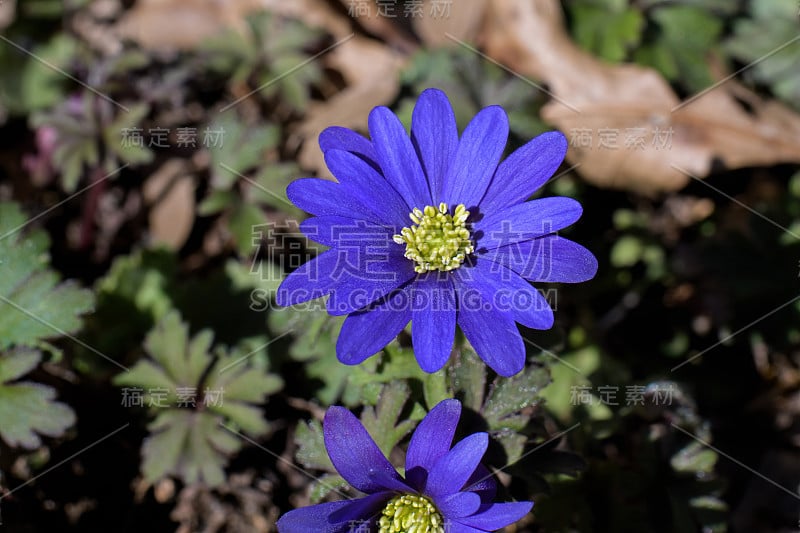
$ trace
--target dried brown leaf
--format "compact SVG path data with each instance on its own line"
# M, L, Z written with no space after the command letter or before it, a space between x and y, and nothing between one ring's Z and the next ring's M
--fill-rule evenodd
M115 30L122 37L132 40L145 49L163 51L190 50L209 38L229 28L246 32L245 16L262 8L265 2L258 0L240 0L225 2L210 0L138 0L116 25Z
M374 106L387 104L395 99L399 90L399 73L406 60L406 47L395 50L380 41L354 34L352 20L323 0L298 0L291 2L279 0L262 0L262 6L276 14L298 19L311 28L323 28L332 35L335 43L340 43L318 59L339 72L347 84L345 88L324 102L311 102L305 119L290 137L289 145L296 147L302 143L297 160L303 168L315 171L321 176L330 176L316 141L320 132L328 126L339 125L365 131L369 112Z
M283 0L260 0L262 8L279 15L299 20L309 27L323 29L332 34L337 41L351 34L353 30L349 19L333 9L325 0L294 0L290 2Z
M396 98L400 87L399 73L406 60L405 56L399 54L377 41L359 36L355 36L332 51L327 64L341 72L348 84L346 88L323 103L315 103L310 106L305 120L299 128L297 137L305 140L298 157L298 161L303 168L316 170L321 176L329 176L322 154L316 141L318 134L328 126L337 125L363 131L367 130L367 121L370 110L375 106L388 104Z
M447 4L437 3L431 0L426 0L421 9L421 16L411 17L412 25L415 31L426 45L433 47L456 46L457 42L449 36L468 42L474 41L480 29L488 2L488 0L470 0L469 9L458 8L454 9L446 9Z
M415 40L396 23L396 19L401 19L405 17L404 7L398 5L394 2L385 2L380 6L373 2L368 3L364 2L358 5L351 0L339 0L347 10L350 17L362 28L367 32L380 38L396 49L408 53L413 52L418 46Z
M143 195L146 202L151 207L149 213L149 234L152 242L164 245L172 249L178 249L184 244L190 233L195 217L195 185L194 180L188 172L187 165L182 159L170 159L146 180L143 189Z
M7 28L13 21L15 17L16 7L16 0L7 0L4 2L0 2L0 30Z
M491 0L484 35L488 55L524 76L542 81L554 99L542 108L542 117L566 133L572 143L566 159L573 165L580 165L580 171L587 180L597 185L651 193L681 189L690 179L687 173L699 178L709 175L716 160L731 168L800 161L800 116L779 103L765 101L730 80L682 102L656 70L634 65L609 65L580 50L570 39L565 29L560 3L554 0L520 2L516 0Z

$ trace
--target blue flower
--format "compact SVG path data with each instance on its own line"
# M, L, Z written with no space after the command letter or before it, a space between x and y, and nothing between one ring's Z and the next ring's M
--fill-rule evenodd
M581 282L594 277L598 263L589 251L555 232L575 222L582 214L581 204L570 198L552 197L526 201L560 167L568 145L561 132L549 132L538 136L500 162L508 135L508 118L499 105L480 110L459 137L452 108L443 91L431 88L421 93L412 115L410 138L398 118L386 107L375 107L368 118L371 141L344 127L326 128L319 140L327 165L339 182L310 178L295 180L286 191L293 204L316 216L301 223L301 230L313 240L331 248L289 274L279 289L276 301L285 307L328 295L327 310L331 315L346 315L337 344L337 357L345 364L356 365L380 351L410 322L414 352L422 370L433 373L443 367L451 353L457 323L479 356L500 375L513 376L525 366L525 347L516 323L535 329L551 329L555 317L547 301L529 282Z
M497 530L515 522L530 512L533 502L494 503L496 484L486 468L479 463L488 445L487 433L473 433L450 449L462 408L459 400L447 399L435 406L420 423L410 441L406 457L405 478L399 475L354 415L342 407L330 407L324 419L324 438L327 451L338 472L351 486L367 494L364 498L320 504L288 512L277 523L279 533L397 533L413 531L432 533L477 533Z

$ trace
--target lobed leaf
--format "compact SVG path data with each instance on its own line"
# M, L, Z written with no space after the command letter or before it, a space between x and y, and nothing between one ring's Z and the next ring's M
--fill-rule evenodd
M51 387L32 382L10 383L36 368L41 360L41 354L37 348L54 349L45 340L73 333L82 327L81 315L93 309L94 299L92 293L70 282L59 283L58 275L49 268L49 258L47 251L49 240L43 231L26 232L27 218L19 207L12 203L0 203L0 437L11 446L34 448L42 444L39 435L58 437L75 422L74 412L65 404L53 401L57 392Z
M0 436L9 446L18 446L26 448L35 448L41 445L40 435L55 437L61 436L65 431L75 423L76 418L74 412L67 405L52 400L56 397L56 389L36 383L25 382L21 383L0 385Z
M269 374L265 364L258 366L259 354L266 355L263 338L246 340L229 352L221 347L212 353L213 335L210 330L202 330L190 338L188 326L176 311L171 311L160 320L147 336L144 346L151 359L141 359L129 372L118 375L114 381L116 385L166 389L166 405L158 405L162 410L150 425L151 436L146 439L142 449L142 471L147 481L152 482L167 476L177 476L187 483L203 482L213 487L225 481L224 468L230 456L241 448L241 438L233 433L241 430L256 437L267 433L269 426L257 404L264 402L267 396L276 392L284 385L278 376ZM249 348L251 341L261 343L261 348L254 350Z

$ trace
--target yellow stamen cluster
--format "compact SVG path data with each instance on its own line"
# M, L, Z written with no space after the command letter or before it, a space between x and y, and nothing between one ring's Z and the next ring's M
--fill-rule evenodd
M409 216L414 223L412 226L403 228L400 234L392 236L395 242L406 245L405 257L416 262L415 271L421 273L437 270L448 271L458 268L474 250L466 224L469 213L463 204L459 204L451 216L445 203L440 203L438 209L432 206L426 206L423 211L416 207Z
M379 527L378 533L444 533L445 531L443 519L434 505L428 498L418 495L404 494L391 499L384 509L378 523Z

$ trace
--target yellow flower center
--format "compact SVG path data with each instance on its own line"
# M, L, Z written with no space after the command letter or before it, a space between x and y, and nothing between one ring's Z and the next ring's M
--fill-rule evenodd
M421 273L432 271L449 271L458 268L474 250L466 224L469 213L463 204L459 204L451 216L445 203L440 203L438 209L432 206L426 206L423 211L416 207L409 216L414 224L402 229L401 233L393 236L395 243L406 245L405 257L416 262L415 271Z
M418 495L404 494L391 499L384 509L378 523L379 527L378 533L444 533L445 531L443 519L434 505L428 498Z

